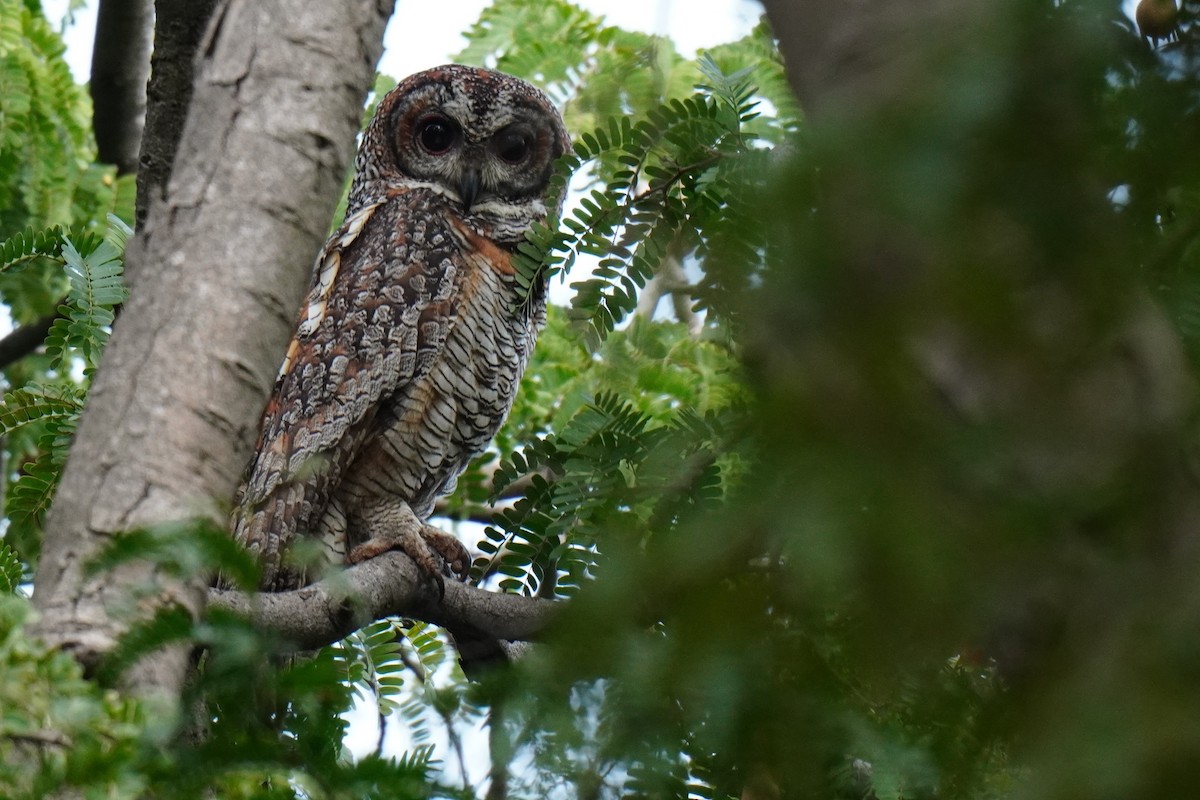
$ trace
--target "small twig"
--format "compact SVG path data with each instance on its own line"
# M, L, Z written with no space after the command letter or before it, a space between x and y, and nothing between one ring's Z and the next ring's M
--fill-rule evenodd
M33 322L17 328L0 340L0 370L5 368L36 351L44 342L55 320L59 318L58 312L44 316Z
M686 325L690 335L694 338L699 336L703 328L703 323L692 307L690 291L692 287L687 280L680 255L674 251L679 248L677 239L663 259L656 274L646 285L639 296L635 317L648 320L652 319L663 296L669 294L676 319Z
M21 732L4 732L3 737L11 741L31 744L39 746L53 746L68 749L74 746L71 739L58 731L42 730Z
M509 765L512 755L511 741L503 727L504 721L504 699L502 695L497 695L491 704L488 722L488 747L491 764L489 771L489 785L485 800L506 800L508 795Z
M461 738L454 727L452 718L448 710L435 702L434 706L446 729L448 739L455 752L463 782L464 791L466 795L473 795L474 791L471 785L466 765L464 748Z
M657 184L652 184L643 192L633 196L628 205L636 204L646 198L667 191L682 177L690 172L710 166L718 162L721 158L720 153L716 153L706 158L679 168L665 179Z
M374 751L375 757L382 757L384 744L386 736L387 716L383 711L381 706L377 700L376 704L377 710L377 725L378 731L377 742Z

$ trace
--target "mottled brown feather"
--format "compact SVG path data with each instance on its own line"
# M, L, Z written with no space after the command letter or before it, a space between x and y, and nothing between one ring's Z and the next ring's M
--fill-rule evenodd
M545 194L554 159L570 146L560 118L543 94L513 77L452 64L409 77L382 99L361 143L345 222L328 240L314 266L312 283L262 419L258 441L233 513L233 536L261 558L264 590L285 590L305 584L316 571L290 557L299 536L322 544L326 560L339 561L374 532L403 526L412 542L413 521L426 519L437 496L448 491L471 458L484 450L508 411L544 315L541 290L531 303L518 303L511 253L533 222L546 218ZM489 137L504 129L528 129L529 152L523 163L502 162ZM421 126L432 114L457 130L456 146L435 152L422 143ZM467 172L481 177L479 202L467 209L458 193Z

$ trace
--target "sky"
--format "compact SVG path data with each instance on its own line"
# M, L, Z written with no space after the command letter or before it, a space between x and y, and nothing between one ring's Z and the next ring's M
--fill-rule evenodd
M763 10L756 0L575 0L576 4L605 17L609 24L671 37L682 55L692 57L696 50L739 39L753 28ZM431 3L426 0L397 0L395 13L385 36L385 51L377 69L398 79L421 70L445 63L467 43L461 33L470 27L491 0L443 0ZM66 30L67 60L77 81L84 84L89 76L97 0L88 0ZM358 757L373 751L378 737L378 718L373 703L362 703L351 715L347 747ZM483 786L487 767L485 733L472 730L464 739L470 782L477 787ZM406 749L405 723L397 718L388 723L385 752L400 752ZM42 0L48 19L55 22L63 18L70 0ZM438 742L438 751L447 764L450 780L461 780L445 742Z
M690 56L698 49L734 40L749 32L762 12L757 0L575 0L576 4L605 17L610 24L651 33L669 35L683 54ZM385 52L379 66L380 71L398 78L445 63L466 44L462 34L473 23L490 0L443 0L434 4L424 0L397 0L395 13L385 38ZM67 57L77 81L86 82L89 72L97 0L87 0L86 5L76 15L75 24L66 31ZM62 19L69 0L42 0L48 17L53 21Z

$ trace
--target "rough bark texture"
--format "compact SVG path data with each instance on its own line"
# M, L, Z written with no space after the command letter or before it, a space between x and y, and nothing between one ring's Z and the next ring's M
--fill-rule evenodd
M33 631L92 665L131 623L175 602L196 614L205 600L208 576L195 574L182 582L149 563L132 563L90 578L83 571L89 559L121 531L198 517L224 526L228 502L251 445L256 424L347 167L392 4L388 0L270 1L229 0L218 7L200 53L195 90L165 201L152 203L145 225L130 245L131 293L103 359L49 519L32 599L42 615ZM126 679L133 688L176 697L187 666L184 652L148 656Z
M545 629L558 605L551 601L486 591L448 580L445 584L445 595L439 601L435 584L423 578L412 560L400 552L389 552L304 588L287 592L248 595L232 591L211 590L209 605L248 615L259 627L271 630L297 650L310 650L336 642L371 621L388 616L403 615L445 626L460 639L480 636L511 641L533 640Z
M90 77L90 91L93 102L93 120L99 160L116 165L120 174L136 173L146 107L146 84L149 76L154 14L152 0L103 0L99 4Z
M148 100L145 116L145 130L141 140L135 215L135 228L142 228L151 200L160 201L165 193L192 97L197 51L217 0L158 0L155 6L152 70L146 92Z

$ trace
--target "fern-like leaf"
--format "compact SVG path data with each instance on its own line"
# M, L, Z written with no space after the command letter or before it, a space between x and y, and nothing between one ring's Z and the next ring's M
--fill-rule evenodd
M31 532L34 538L40 531L44 517L52 502L60 476L60 468L48 453L41 453L35 460L25 465L21 475L13 485L5 504L5 511L10 523L10 533L15 537L20 537Z
M78 353L85 362L85 375L90 375L98 363L100 353L107 340L114 316L113 309L127 298L127 293L122 280L124 247L130 231L118 218L110 217L110 235L85 255L76 246L71 237L63 237L62 256L70 286L67 301L59 308L60 318L55 321L47 338L47 354L51 356L51 368L61 369L72 353Z
M348 679L359 693L373 698L381 714L385 715L399 707L401 694L404 686L404 675L405 665L401 650L401 642L394 620L384 619L370 624L356 632L339 644L345 654Z
M67 419L76 417L83 408L85 392L75 387L65 386L44 386L31 384L23 388L6 393L0 403L0 435L8 434L28 424L51 419Z
M33 460L25 464L20 475L13 485L5 501L5 512L9 519L8 536L19 542L32 542L37 540L44 516L52 501L84 400L84 390L75 387L30 385L6 394L0 407L0 434L7 434L33 424L40 425L42 430L38 440L38 454Z
M40 256L55 258L60 256L63 240L63 233L60 226L53 226L43 230L35 231L32 227L17 233L0 243L0 273Z
M0 594L15 594L22 581L24 571L22 563L16 552L5 543L0 542Z
M570 315L594 349L637 308L638 296L670 252L694 249L705 237L706 226L724 207L718 164L724 159L739 155L747 146L740 133L740 112L753 89L740 77L729 77L717 87L686 98L675 98L651 111L636 125L618 117L580 136L569 155L560 161L557 180L565 181L568 174L586 164L608 159L617 165L604 185L579 198L577 207L554 229L539 227L529 233L515 261L521 287L533 286L558 270L569 269L581 254L600 259L589 278L571 284L575 292ZM713 80L721 75L712 64Z

